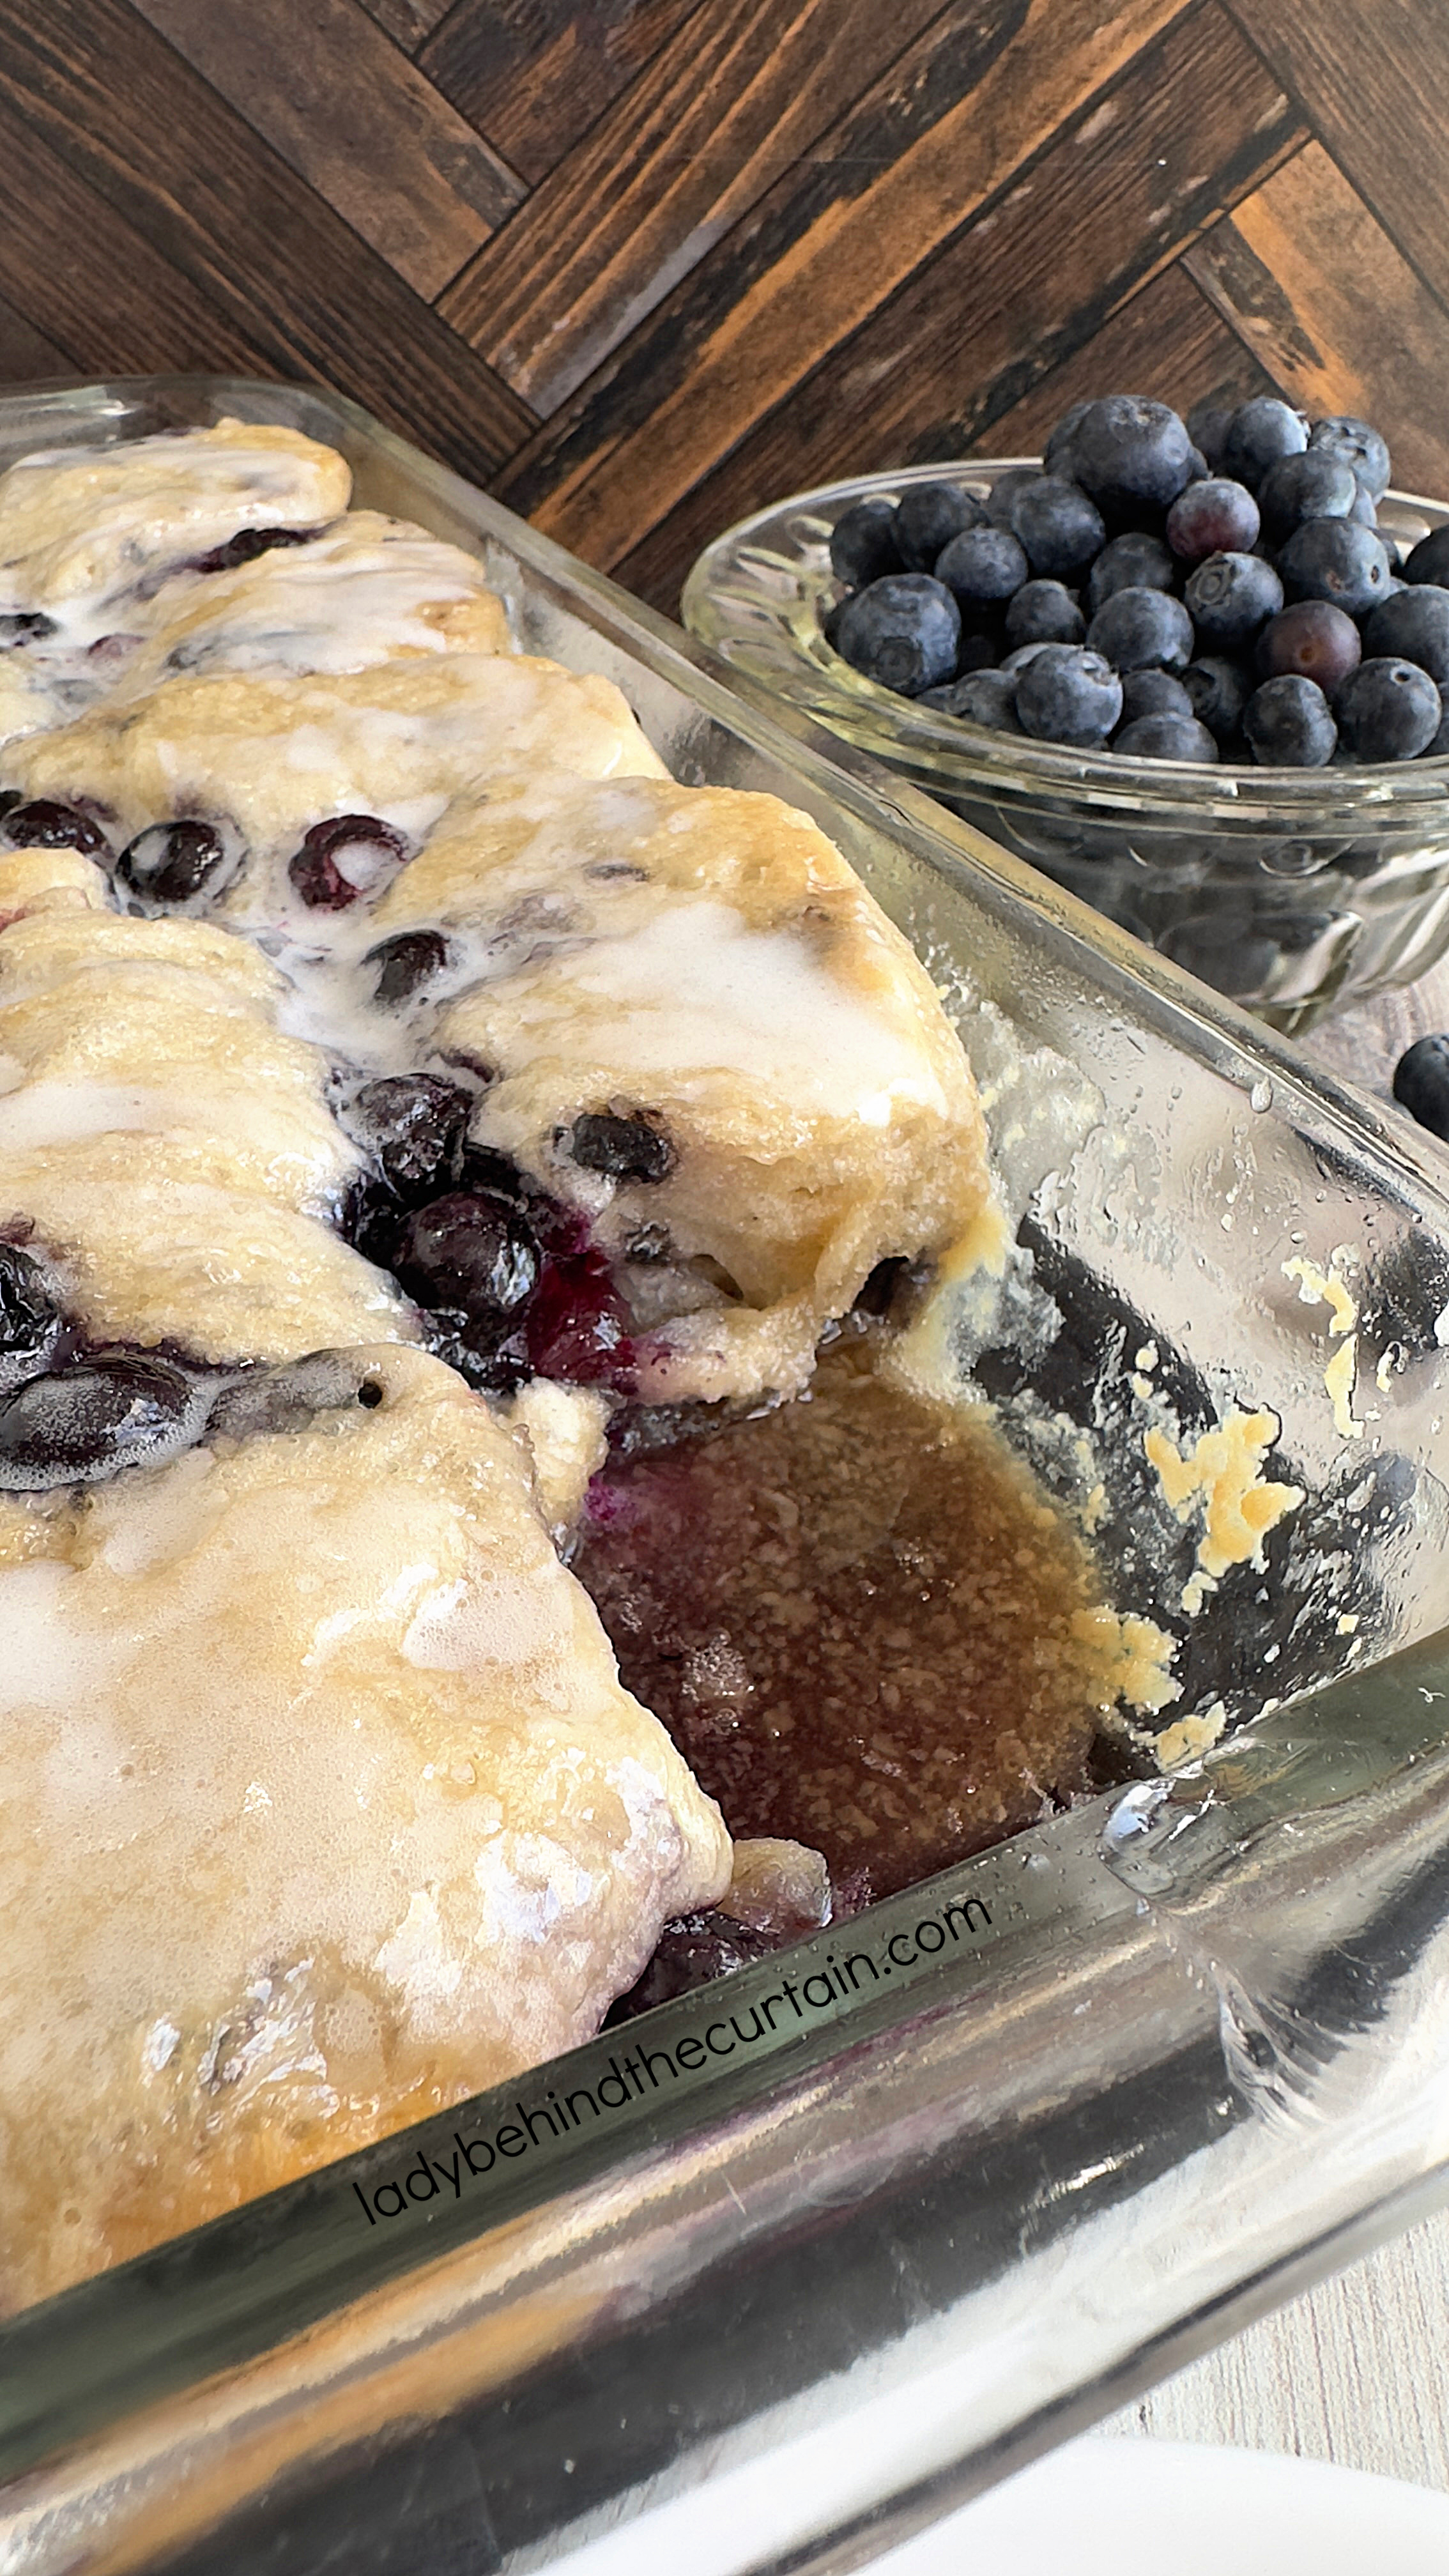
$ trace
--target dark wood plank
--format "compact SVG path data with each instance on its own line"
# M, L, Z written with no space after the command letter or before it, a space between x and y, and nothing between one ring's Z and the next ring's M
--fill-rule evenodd
M783 179L520 455L505 480L506 496L526 512L559 504L594 479L613 451L613 486L637 473L647 450L647 477L662 476L654 518L733 447L812 364L886 306L893 292L1174 16L1175 0L955 0L830 135L830 151ZM601 547L622 554L643 532L636 498L622 508L602 496Z
M8 302L0 297L0 381L14 385L55 376L73 376L79 372L74 361L56 340L38 328Z
M198 369L260 374L277 373L264 347L212 304L203 287L172 265L150 240L91 187L66 154L54 150L0 90L0 220L4 226L6 286L29 325L77 354L72 372L83 377Z
M153 265L210 318L211 364L232 364L238 344L250 346L264 371L329 380L475 478L491 472L534 424L530 411L122 0L67 0L62 18L50 0L9 0L0 15L0 68L13 122L29 129L149 247ZM103 290L114 263L95 238L43 205L38 218L49 261L98 270ZM151 367L160 330L138 329L130 365ZM195 363L189 317L175 335ZM37 303L10 284L12 297L37 320ZM85 334L65 329L68 345L85 348Z
M448 14L453 0L362 0L362 4L377 24L409 53L414 53L441 24Z
M1124 389L1166 401L1184 413L1200 401L1213 400L1235 405L1276 389L1272 378L1196 285L1180 260L1163 271L1108 318L1092 336L989 425L992 451L1000 455L1039 453L1051 428L1073 402Z
M792 0L714 0L648 66L541 185L501 238L484 248L441 300L439 310L538 411L547 414L574 389L794 162L817 147L830 156L829 129L941 8L937 0Z
M1445 129L1449 84L1449 0L1287 0L1227 0L1233 14L1282 79L1302 100L1313 128L1390 236L1440 298L1449 301L1449 190L1446 186Z
M132 5L419 294L432 300L510 214L525 194L524 185L353 0L312 0L299 12L294 0L246 0L246 7L218 9L215 0L132 0Z
M621 561L675 504L693 542L774 497L855 470L970 451L990 424L1100 327L1102 321L1301 141L1291 106L1221 12L1207 6L1179 20L993 202L766 414L715 469L699 479L700 456L709 463L708 422L697 421L692 378L643 425L605 447L530 506L533 517L563 542L607 565ZM511 496L522 479L516 466L499 479Z
M1378 421L1391 441L1398 485L1434 495L1449 489L1449 426L1444 391L1449 382L1449 314L1416 275L1321 144L1314 141L1198 244L1186 263L1201 287L1291 398L1312 414L1346 412Z
M1072 402L1120 389L1146 393L1185 409L1210 396L1237 403L1274 386L1259 364L1177 262L1158 274L1017 401L993 417L982 416L973 442L975 453L1002 456L1039 454L1051 427ZM668 615L677 615L680 588L696 555L725 522L704 526L702 512L688 506L675 511L614 568L616 579Z
M707 22L715 0L593 0L460 0L418 55L420 66L442 93L531 184L543 180L695 11ZM394 5L415 5L415 0L394 0Z

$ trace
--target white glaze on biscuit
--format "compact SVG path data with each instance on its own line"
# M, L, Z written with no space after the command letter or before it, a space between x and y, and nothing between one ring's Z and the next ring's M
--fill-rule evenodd
M0 1980L0 2077L6 2108L0 2216L8 2297L31 2297L578 2043L645 1962L667 1918L713 1900L729 1881L731 1848L719 1818L654 1719L623 1691L593 1605L560 1564L536 1510L526 1452L449 1370L422 1355L381 1347L365 1356L383 1401L131 1476L42 1524L43 1555L17 1535L22 1515L0 1503L0 1585L8 1790L0 1812L0 1883L10 1932Z
M171 580L141 620L142 638L124 677L127 694L140 694L183 672L289 672L299 675L353 672L393 658L450 651L493 653L510 650L503 604L487 586L481 564L418 528L373 512L350 512L304 546L277 548L229 572Z
M211 429L163 434L120 445L39 450L0 475L0 609L7 613L44 613L64 621L70 641L87 642L113 624L119 604L191 557L213 551L244 529L320 527L346 508L352 477L341 456L289 429L226 420Z

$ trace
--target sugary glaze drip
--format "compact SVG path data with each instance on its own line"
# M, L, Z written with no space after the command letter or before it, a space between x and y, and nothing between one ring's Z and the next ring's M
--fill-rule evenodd
M804 1398L663 1453L614 1460L592 1483L573 1566L598 1605L627 1683L660 1717L737 1837L792 1837L826 1855L837 1914L853 1911L1018 1830L1089 1787L1092 1746L1114 1697L1114 1621L1104 1617L1101 1580L1086 1549L986 1421L913 1398L879 1372L874 1338L827 1352Z

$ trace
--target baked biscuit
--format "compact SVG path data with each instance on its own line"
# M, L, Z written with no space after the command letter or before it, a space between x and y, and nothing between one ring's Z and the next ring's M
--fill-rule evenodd
M331 1342L411 1336L415 1325L395 1286L315 1219L335 1215L359 1159L324 1101L326 1068L316 1049L277 1028L284 979L249 942L204 922L126 919L96 907L105 882L92 862L63 851L12 854L0 863L0 1165L0 1238L39 1244L75 1322L90 1340L169 1346L210 1362L292 1358Z
M152 826L180 817L212 821L240 846L228 907L248 925L270 922L301 911L287 873L308 831L332 817L378 818L398 834L401 855L422 840L460 790L495 779L556 769L592 777L664 774L617 687L598 675L579 676L535 657L452 652L385 661L360 672L298 678L234 672L175 677L142 697L115 691L68 726L22 740L5 757L8 782L28 800L58 801L96 815L117 850Z
M666 1920L716 1899L731 1875L724 1825L656 1721L623 1690L592 1603L558 1561L534 1501L526 1448L437 1360L381 1346L353 1353L337 1405L238 1440L221 1431L168 1465L133 1471L40 1520L0 1496L0 1687L8 1744L0 1871L9 1934L0 1975L1 2227L6 2304L37 2297L583 2041L644 1965Z
M496 653L510 650L506 613L475 559L415 527L374 512L353 511L301 546L276 548L227 572L172 579L152 601L137 650L124 675L127 694L143 693L178 673L284 671L300 675L351 672L394 658L442 652Z
M459 801L367 916L368 940L429 924L454 948L421 1004L432 1048L487 1070L471 1131L589 1219L593 1240L624 1273L642 1328L634 1336L637 1390L658 1399L735 1397L800 1389L826 1321L844 1314L880 1261L941 1256L969 1229L989 1189L983 1127L965 1059L915 956L810 819L769 797L641 779L612 784L545 779L480 805Z
M0 614L64 628L70 642L85 642L108 631L125 600L144 595L170 572L229 543L244 531L313 530L345 511L352 482L343 457L290 429L225 420L211 429L161 434L120 445L39 450L0 474Z

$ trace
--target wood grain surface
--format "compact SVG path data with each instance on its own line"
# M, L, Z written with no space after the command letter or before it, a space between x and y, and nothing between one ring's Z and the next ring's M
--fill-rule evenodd
M203 366L329 379L667 609L696 550L728 521L821 477L981 449L1029 450L1069 399L1121 387L1179 399L1278 387L1309 407L1367 410L1392 432L1401 483L1449 491L1449 213L1442 108L1449 86L1449 0L451 0L11 0L0 16L0 380Z
M1103 2424L1101 2431L1291 2454L1449 2490L1449 2215L1439 2214L1240 2334Z

